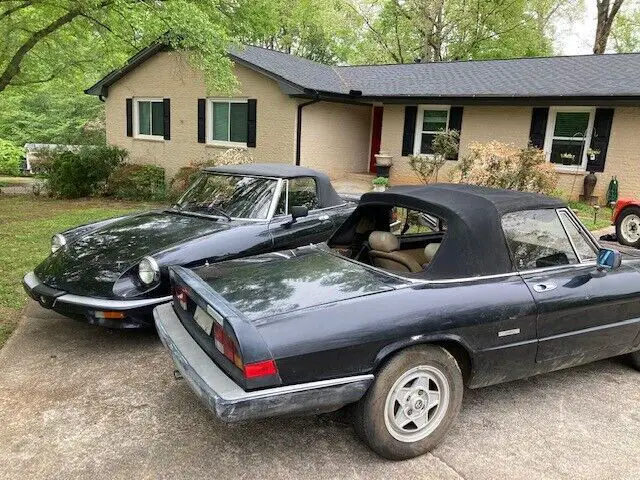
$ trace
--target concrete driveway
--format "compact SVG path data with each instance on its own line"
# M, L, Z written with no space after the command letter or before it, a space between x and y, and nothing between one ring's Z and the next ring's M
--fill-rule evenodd
M363 447L340 415L292 419L277 419L231 426L217 423L198 402L183 380L174 380L172 364L154 333L110 331L69 320L45 310L32 301L26 309L18 329L0 353L0 478L14 479L43 478L139 479L154 478L275 478L450 479L521 479L548 478L639 479L640 469L640 374L618 360L605 361L561 372L466 393L462 413L445 442L432 453L410 461L395 463L382 460Z

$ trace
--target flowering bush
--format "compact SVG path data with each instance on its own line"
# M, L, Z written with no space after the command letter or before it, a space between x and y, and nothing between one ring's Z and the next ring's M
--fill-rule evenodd
M170 183L170 194L172 198L177 198L183 194L193 182L200 171L204 168L214 166L237 164L254 163L253 158L248 154L246 150L239 148L233 148L224 151L210 159L202 161L195 161L186 166L181 168L172 179Z
M533 147L529 147L522 149L495 141L484 144L476 143L471 145L469 154L460 160L457 166L452 172L451 180L459 182L491 187L550 194L555 189L557 182L557 176L554 166L547 161L542 151Z

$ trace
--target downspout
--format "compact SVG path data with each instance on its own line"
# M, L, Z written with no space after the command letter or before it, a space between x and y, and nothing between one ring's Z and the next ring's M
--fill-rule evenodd
M319 96L316 91L314 100L304 102L299 104L297 108L297 114L296 137L295 165L300 166L301 148L302 119L302 111L304 107L312 104L320 102Z

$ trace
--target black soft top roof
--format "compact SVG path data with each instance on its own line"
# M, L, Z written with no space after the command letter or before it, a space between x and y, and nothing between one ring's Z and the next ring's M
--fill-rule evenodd
M283 164L259 163L247 163L249 164L227 165L207 167L203 171L215 173L222 173L232 175L263 176L287 179L289 178L310 177L315 179L319 204L319 209L346 203L337 193L334 189L328 176L325 174L312 169L300 166Z
M525 210L567 207L563 201L538 194L460 184L433 184L418 186L400 186L392 188L385 192L373 192L364 194L361 198L359 207L351 216L357 221L360 213L370 205L395 205L432 214L445 220L447 224L447 232L437 253L427 268L418 275L424 278L443 279L460 278L507 273L514 270L502 228L501 217L506 213Z

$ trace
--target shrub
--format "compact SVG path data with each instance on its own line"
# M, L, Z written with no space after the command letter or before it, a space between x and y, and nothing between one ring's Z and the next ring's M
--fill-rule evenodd
M253 163L253 158L244 149L236 148L232 148L218 154L212 158L204 161L195 161L186 166L181 168L172 179L170 183L170 194L171 198L179 198L189 187L203 168L214 166L237 164Z
M159 201L164 200L166 196L165 171L160 166L146 164L142 165L124 163L117 167L107 181L106 191L106 195L121 199Z
M452 130L451 131L439 132L436 134L432 143L434 154L426 154L410 155L409 162L410 167L423 183L428 183L438 180L438 174L440 170L445 164L447 159L452 159L457 157L459 146L459 132Z
M471 145L470 154L461 160L452 173L452 180L460 182L484 186L550 194L554 191L557 181L557 176L554 166L547 161L542 151L533 147L521 149L498 142L493 141L486 144L475 143Z
M24 154L23 148L17 146L6 140L0 139L0 175L7 175L16 176L20 175L21 171L20 167L23 160Z
M52 159L47 168L48 186L51 195L66 198L76 198L98 194L103 192L107 180L116 167L122 163L127 155L127 151L114 147L101 147L87 146L80 148L76 151L57 151L52 153Z
M372 184L374 185L378 185L387 186L389 183L389 179L385 177L377 177L372 180Z

